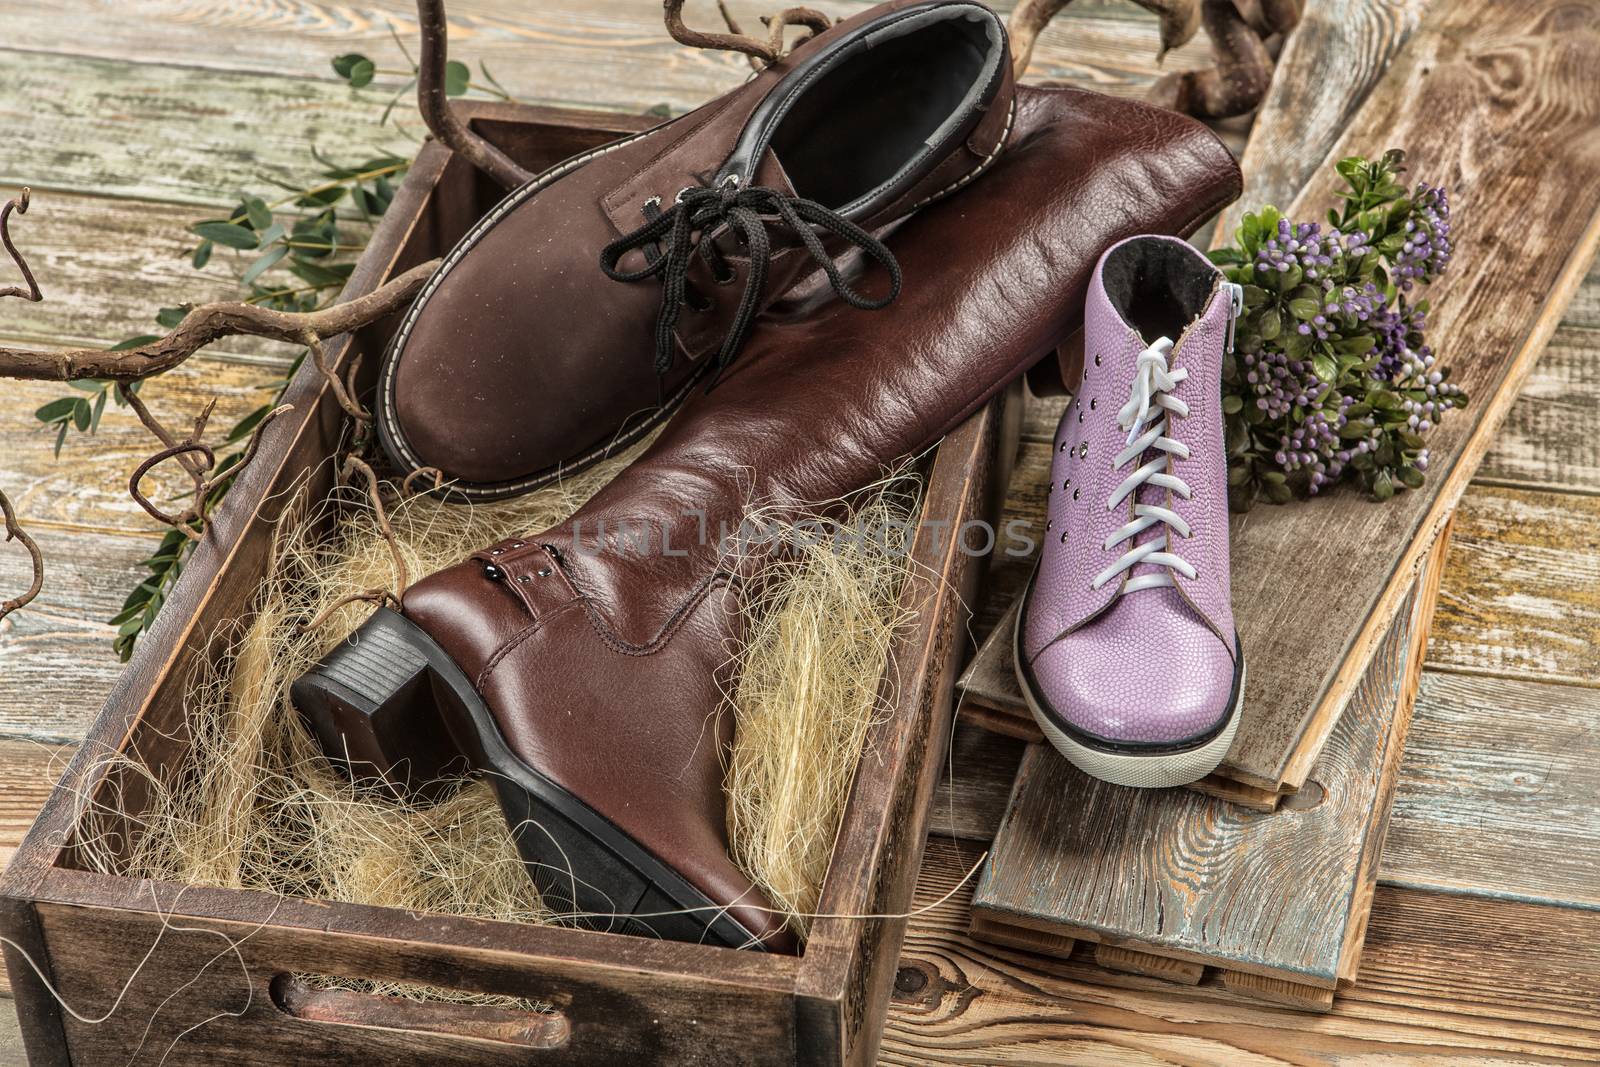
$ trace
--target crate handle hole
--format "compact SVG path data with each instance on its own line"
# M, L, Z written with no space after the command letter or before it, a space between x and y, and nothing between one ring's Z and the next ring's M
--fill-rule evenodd
M272 1001L279 1010L296 1019L321 1024L440 1035L535 1049L553 1049L565 1046L571 1035L571 1026L564 1012L542 1005L516 1007L445 1000L423 1000L397 994L356 989L326 983L343 981L330 976L283 973L274 977L269 986Z

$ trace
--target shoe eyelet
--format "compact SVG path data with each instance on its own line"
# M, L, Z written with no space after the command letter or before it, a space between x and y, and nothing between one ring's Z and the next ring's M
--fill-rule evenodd
M496 565L491 563L486 563L484 567L484 575L488 580L495 581L499 581L503 580L505 576L504 571Z
M1093 361L1095 366L1097 367L1101 366L1102 359L1100 354L1096 354Z
M531 581L531 577L527 574L523 574L518 577L519 583L527 583Z
M1084 442L1080 445L1079 452L1079 459L1086 458L1088 453L1088 443Z
M1060 544L1066 544L1068 538L1067 531L1064 530L1060 536Z
M1071 483L1070 476L1062 481L1062 489L1065 490L1070 487Z
M543 567L536 572L538 577L548 577L553 573L550 567Z
M1053 520L1047 520L1045 528L1045 532L1050 532L1053 526Z
M501 554L504 550L497 548L489 550L492 556L497 556Z
M1090 405L1090 409L1093 410L1097 407L1097 398L1091 398Z
M721 286L725 286L733 284L738 278L737 271L730 268L725 274L720 276L713 271L713 279L714 283Z
M1080 408L1078 412L1078 420L1080 424L1084 422L1084 411Z
M519 549L525 547L525 542L519 540L517 541L513 541L510 547L514 549Z
M1059 453L1064 453L1068 451L1069 445L1067 442L1063 442L1059 447Z
M1079 499L1080 491L1079 489L1074 489L1072 493L1073 500L1076 501Z

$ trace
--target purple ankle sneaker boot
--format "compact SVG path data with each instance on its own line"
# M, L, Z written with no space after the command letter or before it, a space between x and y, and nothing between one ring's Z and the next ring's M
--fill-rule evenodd
M1015 651L1017 675L1044 735L1075 765L1096 778L1127 786L1164 787L1194 782L1214 770L1229 750L1243 706L1244 662L1231 611L1226 466L1220 374L1242 295L1203 255L1181 240L1147 235L1123 241L1103 254L1086 297L1084 374L1057 431L1042 555L1024 602Z

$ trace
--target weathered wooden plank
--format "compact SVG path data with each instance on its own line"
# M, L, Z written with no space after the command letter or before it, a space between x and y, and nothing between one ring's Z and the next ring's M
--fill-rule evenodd
M1244 725L1229 760L1236 777L1269 787L1286 779L1293 753L1314 743L1332 724L1356 665L1387 626L1415 563L1451 511L1588 265L1600 233L1600 147L1591 135L1600 103L1600 9L1550 0L1507 8L1485 3L1436 4L1333 150L1340 155L1395 143L1407 147L1416 173L1449 184L1457 208L1475 222L1462 228L1451 273L1438 288L1430 340L1447 358L1473 403L1444 422L1429 439L1433 457L1427 486L1379 506L1349 492L1335 494L1314 508L1257 508L1235 527L1233 589L1244 646L1265 669L1252 672ZM1320 170L1297 202L1296 212L1331 202L1333 179ZM1318 596L1315 611L1306 610L1307 595Z
M33 267L45 298L40 304L12 299L0 304L0 332L13 344L109 346L133 336L159 332L153 318L162 307L240 297L240 289L227 272L232 253L219 248L205 271L192 270L187 258L198 240L187 228L206 215L204 209L36 190L27 216L11 220L12 236ZM286 365L294 353L289 347L246 338L231 338L207 348L207 354ZM0 284L11 284L16 271L5 257L0 257ZM13 194L0 187L0 199Z
M1600 497L1476 485L1462 499L1429 654L1430 668L1600 686Z
M1332 989L1360 955L1360 939L1349 936L1364 921L1366 888L1371 885L1411 710L1406 675L1415 663L1412 610L1389 633L1312 773L1323 798L1315 805L1262 814L1185 790L1129 790L1084 776L1046 745L1032 745L1023 757L1010 803L974 897L974 914L1069 937L1105 942L1172 958ZM1427 600L1426 587L1414 599Z
M1436 888L1483 897L1506 896L1600 908L1600 729L1600 690L1429 672L1423 679L1380 874L1385 883Z
M973 845L930 841L915 906L929 909L913 919L902 956L900 976L879 1062L897 1067L976 1063L1139 1065L1201 1064L1246 1067L1330 1067L1358 1062L1452 1067L1465 1063L1510 1067L1535 1062L1594 1062L1600 1048L1600 913L1380 887L1375 900L1363 969L1357 983L1340 992L1330 1013L1311 1021L1303 1014L1239 1001L1210 978L1179 996L1168 981L1104 971L1084 952L1064 961L974 941L965 933L970 889L957 886L974 859Z
M354 96L349 88L315 78L235 73L8 50L0 51L7 91L0 95L0 128L7 129L7 151L0 163L0 184L220 207L236 204L239 188L270 189L269 178L301 187L316 183L322 167L309 153L313 145L340 158L365 159L375 147L411 156L416 146L395 130L378 126L383 99Z
M73 747L18 740L0 740L0 869L5 866L26 832L73 751ZM4 979L0 976L0 992L5 991Z
M1017 767L1025 747L1025 743L957 719L946 763L946 772L935 793L929 810L928 831L930 836L983 841L992 840L1008 800Z
M1251 126L1250 140L1240 160L1246 183L1240 200L1224 210L1217 237L1227 239L1241 214L1267 204L1287 205L1323 162L1347 124L1415 30L1431 0L1320 0L1306 5L1303 17L1284 45L1275 69L1273 82Z
M129 410L109 402L94 436L72 429L58 459L54 455L55 433L37 420L35 410L58 397L81 394L62 384L45 382L7 382L0 410L0 481L24 523L56 523L91 529L157 533L164 528L141 510L128 493L128 479L135 466L162 447ZM209 400L217 400L207 440L220 442L236 422L274 397L273 384L281 378L280 369L223 362L201 356L143 385L140 395L155 414L171 427L188 429ZM142 484L146 494L156 501L174 500L191 487L173 462L152 471Z
M1600 494L1600 330L1565 326L1558 329L1536 364L1475 477L1475 481L1561 491ZM1600 290L1600 275L1591 275L1591 285Z
M1592 688L1431 672L1423 673L1379 872L1379 883L1492 897L1513 897L1600 908L1600 803L1600 730L1600 692ZM933 809L930 834L977 842L993 839L1004 813L1023 742L966 724L957 727L944 793Z
M19 5L7 15L8 42L12 47L117 60L136 57L222 72L266 72L332 81L331 57L358 50L389 71L405 62L390 33L398 32L415 55L415 6L405 0L374 0L359 7L309 0L284 5L264 0L132 0L108 6L91 0L66 0L49 6ZM481 59L512 94L527 102L560 103L639 110L658 103L685 110L744 81L750 70L740 55L689 50L673 42L663 30L660 5L632 0L546 0L537 4L510 5L494 0L458 0L449 5L452 54L476 66ZM1163 68L1156 67L1158 37L1154 19L1131 3L1078 1L1039 40L1029 77L1066 80L1124 95L1140 95L1163 69L1187 69L1209 64L1207 46L1201 38L1168 56ZM713 4L694 0L685 15L693 25L719 29L721 21ZM730 6L748 30L772 9L756 0L737 0ZM871 0L834 0L824 7L841 18L872 6ZM93 32L74 35L62 29L73 24L93 25Z
M63 17L52 8L23 5L7 14L8 46L33 41L52 52L6 51L0 58L8 79L0 113L11 146L0 164L0 182L194 204L227 205L241 186L263 187L265 177L305 185L320 168L308 153L313 143L337 157L366 154L375 146L409 155L415 147L392 127L378 127L387 92L356 93L336 80L328 60L351 45L347 34L320 43L290 14L286 28L279 4L241 11L236 5L144 3L105 7L91 3L95 32L75 37L63 33ZM555 12L547 5L525 5L519 24L500 13L464 23L456 53L489 58L494 75L526 102L575 103L637 112L661 103L682 111L740 84L750 71L741 56L693 51L671 41L662 29L658 5L621 5L598 17L587 6L573 1ZM1038 74L1125 95L1141 95L1157 74L1154 24L1144 19L1064 18L1058 45L1039 53ZM410 31L412 5L394 2L389 12L330 7L326 21L313 11L308 22L334 26L355 22L374 59L391 68L403 62L387 31L391 20ZM188 51L214 56L232 38L251 71L127 62L126 55L170 55L173 32L200 36ZM115 58L60 54L59 50L94 41L114 42ZM1209 62L1199 41L1166 60L1169 69ZM265 18L276 30L251 27Z
M104 622L119 610L125 596L148 573L139 564L154 551L155 538L36 526L31 531L46 557L48 570L44 590L33 604L0 622L0 736L71 742L81 739L122 669L111 647L116 630ZM0 590L24 589L29 572L26 557L9 544L0 549Z
M1597 264L1586 277L1575 295L1563 319L1565 324L1591 328L1600 328L1600 264Z

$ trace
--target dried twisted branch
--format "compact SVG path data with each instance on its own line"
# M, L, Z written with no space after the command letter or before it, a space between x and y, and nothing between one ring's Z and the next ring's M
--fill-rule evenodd
M1155 104L1198 117L1216 119L1243 114L1259 104L1272 80L1273 60L1267 42L1290 31L1299 22L1305 0L1134 0L1161 18L1161 56L1192 39L1197 29L1203 27L1210 39L1215 66L1209 69L1164 75L1151 89L1149 99ZM1029 64L1039 33L1071 0L1020 0L1008 23L1016 77L1020 78Z
M534 174L515 162L501 150L474 132L461 120L448 100L445 88L445 73L447 61L448 27L442 0L417 0L421 46L418 67L418 102L422 117L434 135L453 150L507 189L519 187L533 178Z
M38 596L42 589L44 574L43 556L36 542L20 526L11 503L4 493L0 491L0 516L3 516L6 542L16 540L28 551L31 560L32 578L29 588L21 595L0 602L0 621L30 603Z
M41 593L44 576L44 566L42 553L34 539L21 528L10 500L0 490L0 515L4 517L5 541L17 541L29 552L32 576L29 588L19 596L0 601L0 621L31 602ZM7 201L0 211L0 243L21 271L28 288L9 286L0 289L0 298L15 297L35 302L42 300L42 294L28 265L16 248L9 233L9 220L13 212L19 215L26 214L32 191L25 186L18 197Z
M792 7L761 19L770 32L766 41L744 33L723 0L718 0L719 10L731 33L723 33L695 30L687 25L682 17L683 0L663 0L664 20L667 31L678 42L693 48L738 52L749 57L752 67L758 70L778 62L788 53L784 43L785 31L792 26L800 26L809 31L795 40L796 45L829 28L833 23L828 16L811 8Z
M1150 96L1152 103L1201 118L1225 118L1244 113L1259 104L1271 82L1274 65L1261 33L1247 20L1233 0L1203 0L1202 23L1211 42L1215 66L1208 69L1164 75L1152 89Z
M253 336L302 345L308 336L325 339L362 328L406 306L440 263L438 259L419 265L364 296L312 312L284 312L239 302L221 302L193 307L175 329L160 339L126 350L79 349L44 352L0 347L0 377L34 380L67 381L92 378L122 382L138 381L172 369L212 342L231 336Z
M383 501L380 481L370 465L353 453L346 456L340 471L340 481L345 484L353 484L352 474L360 473L365 483L367 496L381 535L388 547L394 564L397 589L404 590L410 586L409 571ZM366 602L398 608L400 604L399 596L390 588L375 587L342 596L328 605L314 617L299 624L298 629L303 632L319 628L340 609L352 603Z
M140 420L164 445L163 449L145 460L134 470L129 481L129 493L136 503L155 519L180 531L193 542L203 539L212 500L218 488L244 471L256 457L264 431L276 418L294 409L292 405L280 405L267 413L255 428L240 459L212 477L216 462L214 451L203 442L203 436L216 402L211 400L196 419L192 431L181 441L153 414L133 390L125 384L118 384L119 396L133 409ZM141 488L142 480L156 467L169 460L176 460L190 476L194 486L189 505L178 515L168 514L150 501Z
M9 233L9 221L13 211L18 215L26 214L30 202L31 190L25 186L18 197L7 201L0 211L0 243L18 268L27 284L27 288L12 286L0 288L0 297L16 297L34 302L43 301L42 293L28 265L16 248Z
M1008 23L1007 30L1013 57L1014 76L1020 79L1028 66L1039 35L1054 17L1069 4L1071 0L1021 0L1014 9ZM1200 0L1134 0L1142 7L1157 15L1160 20L1160 57L1191 40L1201 24Z

